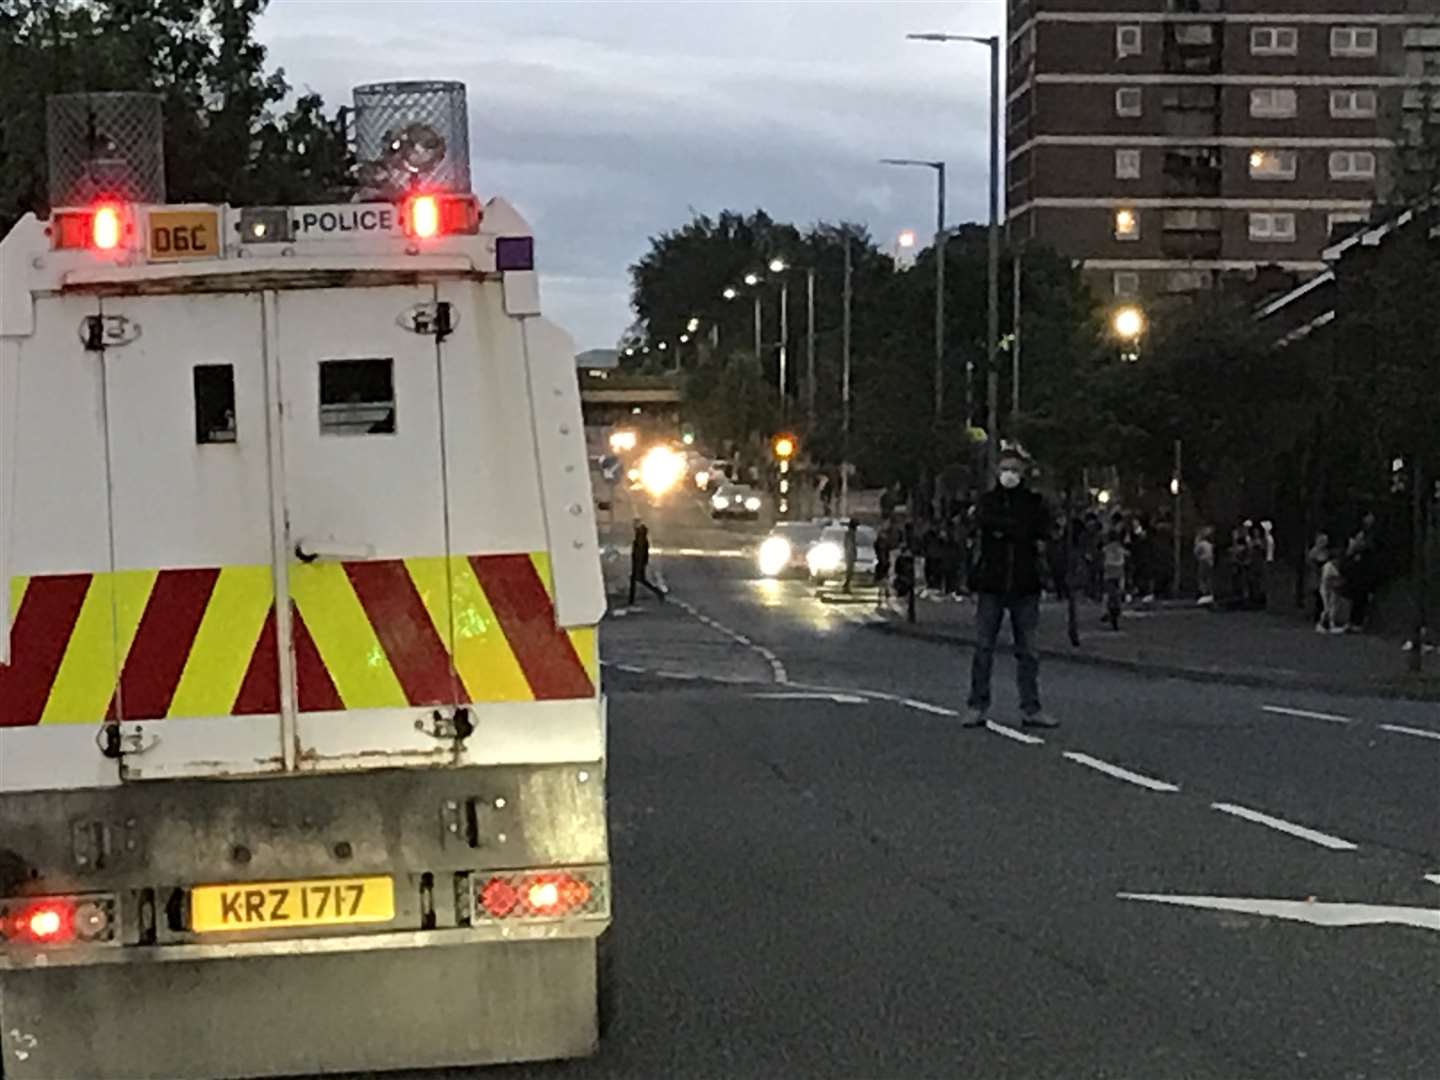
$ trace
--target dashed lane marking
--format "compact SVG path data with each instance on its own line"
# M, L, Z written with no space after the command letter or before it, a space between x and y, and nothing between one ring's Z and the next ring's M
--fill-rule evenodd
M1172 905L1200 909L1253 915L1306 923L1316 926L1336 928L1387 924L1409 926L1440 932L1440 910L1428 908L1328 902L1129 893L1117 893L1118 899Z
M863 696L838 692L808 691L792 691L788 692L758 693L750 695L755 699L789 701L814 700L847 705L866 705L870 700Z
M1241 806L1233 803L1211 803L1213 809L1254 823L1261 824L1276 830L1336 851L1347 851L1358 850L1357 845L1346 840Z
M1062 757L1088 767L1112 777L1153 791L1172 793L1181 790L1177 785L1136 773L1083 753L1073 752L1065 752Z
M1032 735L1010 727L991 721L986 721L986 729L1005 738L1028 745L1043 745L1045 741L1042 737Z
M1334 714L1274 705L1264 705L1260 708L1266 712L1279 715L1321 720L1334 723L1345 724L1355 723L1354 718Z
M760 656L770 667L773 681L784 686L790 682L787 669L776 653L763 645L758 645L746 636L735 631L702 612L686 600L674 600L677 605L704 625L712 628Z
M1440 732L1401 725L1385 724L1380 724L1379 729L1394 733L1435 740L1440 740Z
M959 711L916 699L904 698L906 699L896 699L895 703L900 704L912 709L936 715L951 717L959 717Z

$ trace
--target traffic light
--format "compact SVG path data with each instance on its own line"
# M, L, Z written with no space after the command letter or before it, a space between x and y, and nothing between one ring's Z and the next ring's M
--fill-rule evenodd
M772 449L776 459L782 461L788 461L795 455L797 448L797 441L793 436L781 434L775 437L772 443Z

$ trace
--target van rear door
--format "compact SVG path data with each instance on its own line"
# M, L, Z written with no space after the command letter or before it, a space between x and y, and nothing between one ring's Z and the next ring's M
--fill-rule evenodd
M436 291L434 285L388 285L380 287L283 291L276 300L288 555L300 768L448 760L453 755L458 691L452 656L454 575L447 538L446 489Z

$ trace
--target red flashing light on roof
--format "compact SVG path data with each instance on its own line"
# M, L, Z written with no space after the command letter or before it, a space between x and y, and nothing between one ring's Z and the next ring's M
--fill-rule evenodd
M440 231L440 212L437 198L432 195L421 195L410 200L406 216L409 233L423 239L435 236Z
M91 233L92 244L97 250L110 251L119 245L122 232L121 218L118 209L112 206L101 206L96 209L93 217Z
M53 249L62 250L86 250L112 253L121 247L129 227L124 211L117 204L105 203L90 208L58 210L53 215L49 230Z
M472 195L420 194L409 197L403 208L403 219L406 234L419 239L429 239L439 236L478 233L481 215L477 199Z

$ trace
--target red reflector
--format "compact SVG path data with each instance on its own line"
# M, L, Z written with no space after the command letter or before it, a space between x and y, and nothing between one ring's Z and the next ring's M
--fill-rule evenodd
M492 877L479 890L479 901L490 917L497 919L530 917L553 918L578 913L593 913L595 894L589 882L567 873L523 873L500 877Z
M483 888L480 895L481 903L489 914L496 918L504 918L514 910L520 898L515 888L505 880L496 878L489 881Z
M92 232L93 246L99 250L112 250L119 245L121 237L121 220L119 212L115 207L103 206L96 209L93 217Z
M436 196L422 195L411 200L407 216L409 227L408 231L413 235L422 238L434 237L440 230L440 208Z

